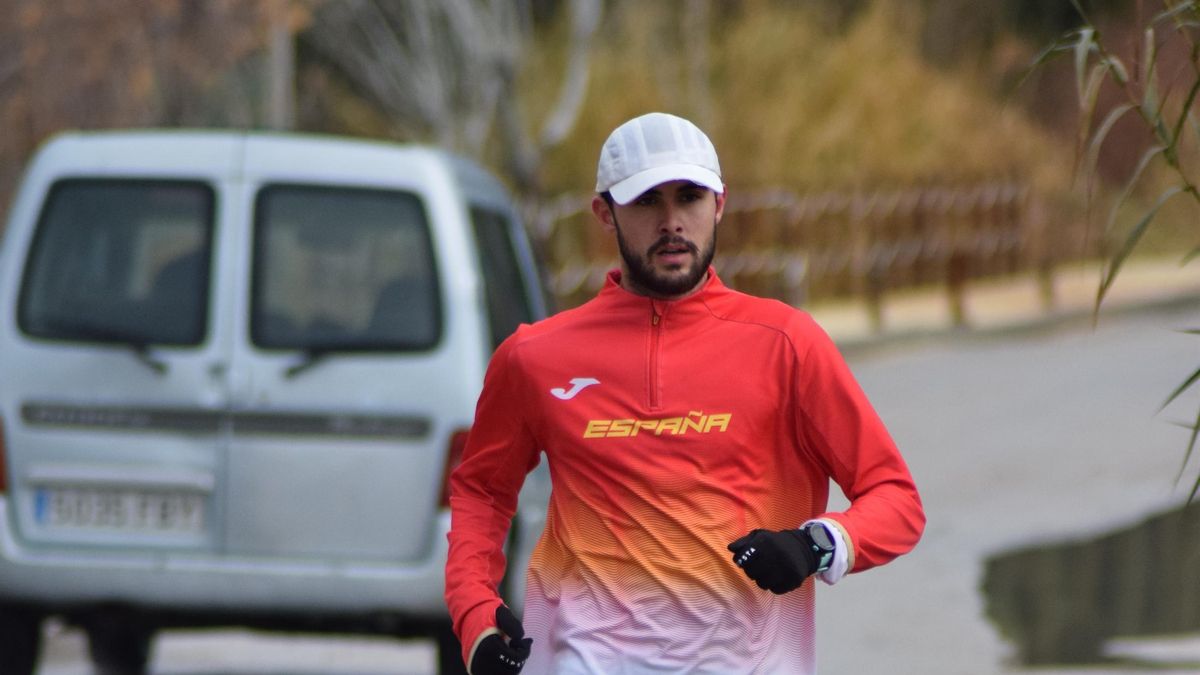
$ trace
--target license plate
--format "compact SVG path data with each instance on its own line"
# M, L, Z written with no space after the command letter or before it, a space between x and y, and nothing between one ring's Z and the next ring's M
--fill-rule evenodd
M204 527L205 497L200 493L160 491L56 487L37 489L35 499L35 519L42 526L52 528L99 530L146 533L183 534L200 533Z

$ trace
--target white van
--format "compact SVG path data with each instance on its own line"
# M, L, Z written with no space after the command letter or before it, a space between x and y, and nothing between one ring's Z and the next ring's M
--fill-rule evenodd
M478 166L435 149L310 136L224 132L139 131L64 134L49 141L32 160L14 203L0 252L0 650L7 673L34 670L42 620L53 615L87 630L92 660L101 672L142 673L155 631L168 626L229 625L433 636L439 641L442 672L464 672L442 598L448 523L445 478L465 439L489 354L517 325L545 315L545 296L525 233L503 188ZM521 571L541 528L546 475L538 471L531 480L514 528L512 567Z

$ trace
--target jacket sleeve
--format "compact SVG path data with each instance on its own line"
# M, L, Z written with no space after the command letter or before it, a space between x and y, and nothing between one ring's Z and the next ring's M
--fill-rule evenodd
M886 563L912 549L920 538L925 524L924 510L912 476L896 445L833 342L811 318L805 314L801 334L793 336L799 352L797 381L799 434L816 459L842 489L851 504L845 512L819 515L837 523L851 544L850 572L858 572Z
M507 565L503 549L517 505L518 494L526 476L538 463L538 449L527 425L524 385L513 355L516 339L514 335L501 344L491 359L461 462L449 479L451 522L448 557L445 572L445 597L455 631L463 646L464 664L477 637L485 630L495 625L495 610L502 601L497 591Z

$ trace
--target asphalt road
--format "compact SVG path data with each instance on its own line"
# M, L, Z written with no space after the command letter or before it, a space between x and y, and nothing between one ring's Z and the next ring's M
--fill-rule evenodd
M902 350L855 359L853 368L905 454L924 499L928 518L927 532L916 551L890 565L845 579L839 586L818 590L818 648L822 674L889 672L958 675L1019 672L1010 648L986 620L980 585L986 556L1016 547L1080 538L1134 523L1147 514L1182 504L1197 472L1194 464L1179 487L1175 484L1189 433L1173 423L1194 420L1200 404L1200 390L1159 412L1167 396L1200 365L1200 336L1180 334L1179 329L1200 327L1200 304L1166 310L1102 315L1095 330L1087 320L1017 333L1003 331L951 341L941 339ZM1120 673L1121 669L1078 669L1064 672ZM1156 645L1141 645L1153 656ZM1194 646L1189 658L1200 658Z
M1012 650L986 621L979 586L986 556L1014 547L1096 534L1181 503L1187 491L1174 483L1188 433L1171 423L1195 418L1200 391L1159 412L1163 400L1200 362L1200 337L1180 334L1178 329L1200 327L1200 304L1191 307L1102 316L1097 329L1084 322L1025 331L977 334L913 343L881 351L855 352L850 364L906 455L924 499L929 522L925 538L910 556L818 591L818 647L822 673L834 675L889 672L957 675L1022 672L1011 660ZM163 675L271 674L390 675L433 673L433 647L423 643L285 637L228 631L213 633L168 633L157 641L152 672ZM82 639L77 632L63 631L49 641L42 675L88 674ZM1054 673L1120 673L1119 669L1090 670L1082 668ZM1188 488L1196 473L1193 467L1184 478Z
M435 650L432 642L417 640L403 641L373 638L272 634L240 630L208 630L204 631L166 631L156 638L151 665L153 675L429 675L435 672ZM86 656L86 639L81 632L50 626L50 636L38 675L93 675Z

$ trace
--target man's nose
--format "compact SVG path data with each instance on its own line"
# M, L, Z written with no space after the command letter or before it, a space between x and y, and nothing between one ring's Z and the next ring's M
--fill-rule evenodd
M683 231L683 214L682 209L675 205L668 202L664 204L660 220L660 231L664 233L679 233Z

